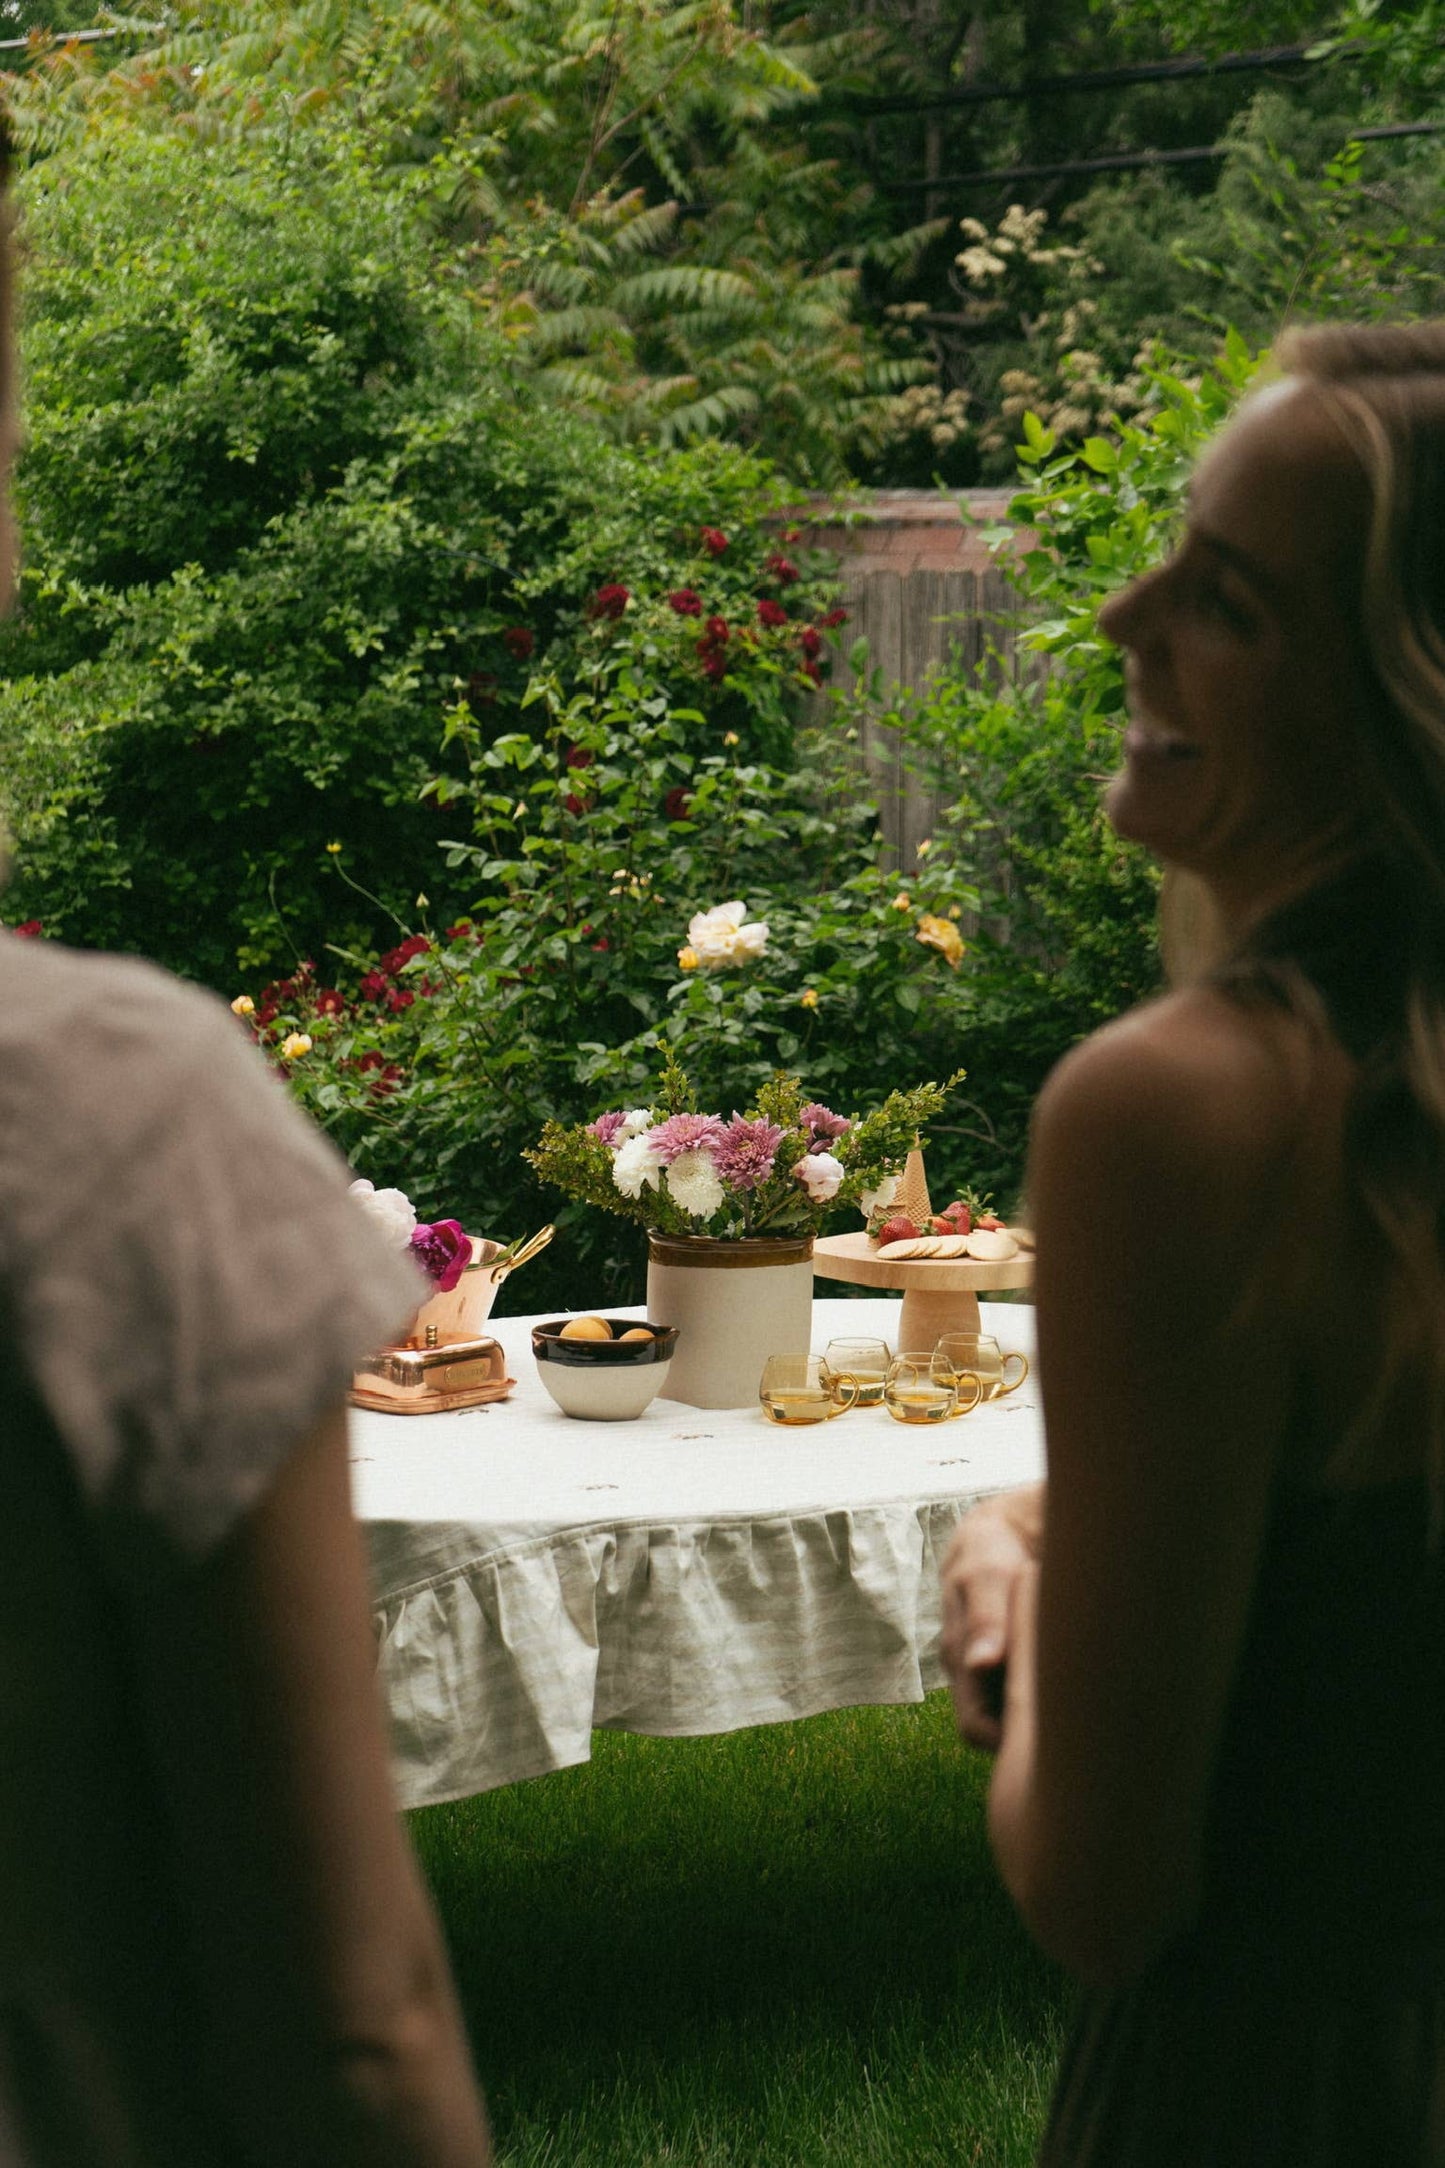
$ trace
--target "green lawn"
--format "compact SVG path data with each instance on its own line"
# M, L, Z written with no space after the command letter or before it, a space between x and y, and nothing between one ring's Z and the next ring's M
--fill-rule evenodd
M851 1711L720 1739L661 1741L600 1733L590 1766L412 1816L412 1830L444 1918L505 2168L866 2168L1026 2164L1032 2157L1057 2047L1065 1990L1020 1932L991 1870L982 1820L986 1764L957 1745L946 1695L917 1708Z

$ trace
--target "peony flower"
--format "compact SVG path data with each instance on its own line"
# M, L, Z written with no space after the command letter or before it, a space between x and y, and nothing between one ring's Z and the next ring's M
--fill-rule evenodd
M944 955L952 969L957 970L964 954L964 944L957 927L948 919L925 913L920 917L915 935L919 942L934 948Z
M781 1128L762 1119L749 1120L735 1113L712 1151L713 1162L719 1175L729 1188L741 1192L756 1188L771 1175L777 1151L784 1134Z
M714 558L721 556L729 547L729 539L726 534L714 527L702 527L700 537L703 548Z
M291 1032L286 1036L281 1048L281 1058L285 1061L290 1062L301 1058L312 1050L313 1040L308 1034L300 1032Z
M472 1258L471 1240L456 1220L444 1220L429 1224L418 1224L410 1236L408 1246L410 1253L434 1283L438 1293L450 1292L456 1285Z
M701 615L703 607L702 599L695 589L684 587L669 594L666 599L669 607L679 615L695 617Z
M252 1017L255 1013L255 1001L248 995L243 994L236 997L230 1004L232 1012L239 1017Z
M669 1166L667 1180L669 1196L690 1216L702 1220L710 1219L725 1200L726 1193L711 1156L704 1148L683 1151Z
M645 1133L628 1137L615 1152L612 1165L613 1182L623 1196L633 1199L639 1198L645 1189L658 1187L661 1176L661 1162L651 1147L649 1134Z
M836 1114L820 1103L814 1102L804 1106L799 1113L799 1125L817 1139L828 1141L834 1140L846 1134L852 1125L850 1119Z
M664 1166L669 1166L684 1153L708 1149L723 1137L724 1126L719 1116L682 1112L669 1117L649 1132L647 1141Z
M748 961L765 953L769 933L768 922L746 922L746 905L740 901L732 901L695 915L689 922L688 941L703 968L713 970Z
M611 1146L618 1142L626 1120L626 1114L620 1110L605 1113L586 1125L587 1133L603 1144Z
M841 1163L829 1152L811 1153L795 1164L791 1171L795 1179L799 1180L807 1190L811 1201L816 1204L826 1203L835 1196L844 1179L845 1171Z
M699 967L700 959L697 951L690 945L685 945L677 951L677 959L679 968L685 972L695 970Z
M885 1210L892 1206L896 1198L900 1179L898 1175L886 1176L875 1188L862 1192L859 1199L859 1207L865 1218L871 1218L875 1210L881 1209Z
M385 1238L397 1248L406 1248L417 1225L417 1215L409 1199L397 1187L378 1190L367 1178L352 1181L349 1192L376 1222ZM362 1056L361 1067L369 1067L367 1056Z

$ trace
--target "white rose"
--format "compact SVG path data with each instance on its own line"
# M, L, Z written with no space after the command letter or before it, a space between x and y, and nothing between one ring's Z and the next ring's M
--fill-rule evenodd
M770 929L766 922L746 922L746 905L740 901L732 901L695 915L689 922L688 942L702 968L712 970L747 961L765 953Z
M635 1108L626 1113L617 1133L617 1138L624 1141L644 1133L653 1126L653 1117L650 1108Z
M613 1182L622 1195L632 1199L640 1197L645 1189L658 1187L662 1163L644 1134L630 1137L614 1153L612 1164Z
M692 1149L679 1154L668 1169L667 1180L668 1191L675 1202L691 1216L700 1219L709 1219L724 1202L726 1192L710 1155L703 1149Z
M385 1239L398 1249L405 1249L417 1224L417 1214L409 1199L399 1189L389 1188L378 1191L370 1181L363 1178L350 1184L350 1193L376 1222Z
M793 1167L792 1174L803 1183L812 1202L819 1204L828 1202L835 1196L845 1176L845 1170L841 1162L830 1153L808 1154Z

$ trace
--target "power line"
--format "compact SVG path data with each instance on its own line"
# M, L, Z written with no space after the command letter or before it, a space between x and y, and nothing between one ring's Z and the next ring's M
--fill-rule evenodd
M1224 158L1235 145L1218 144L1165 150L1149 149L1102 155L1095 158L1054 163L1036 164L874 183L881 192L927 192L939 189L1091 175L1161 166L1195 164ZM1445 121L1424 121L1354 129L1348 141L1372 141L1445 132Z
M166 25L136 23L117 27L71 30L49 29L40 26L22 38L0 39L0 51L31 50L47 41L59 45L96 42L113 38L146 35L162 36L167 34Z
M953 85L924 95L837 93L837 102L852 111L869 114L909 113L998 102L1025 102L1035 97L1106 91L1149 82L1182 80L1204 76L1264 71L1314 63L1331 51L1336 58L1362 58L1365 47L1345 44L1329 49L1315 43L1272 47L1210 58L1189 57L1068 75L1035 78L1016 85L990 83Z

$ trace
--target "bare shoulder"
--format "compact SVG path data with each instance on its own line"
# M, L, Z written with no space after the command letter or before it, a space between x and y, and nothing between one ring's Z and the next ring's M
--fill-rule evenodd
M1166 1172L1169 1186L1226 1182L1242 1195L1268 1179L1293 1154L1321 1066L1304 1030L1286 1017L1247 1009L1211 988L1198 987L1170 994L1106 1026L1070 1052L1051 1074L1035 1107L1033 1144L1036 1159L1083 1153L1129 1190L1155 1185Z

